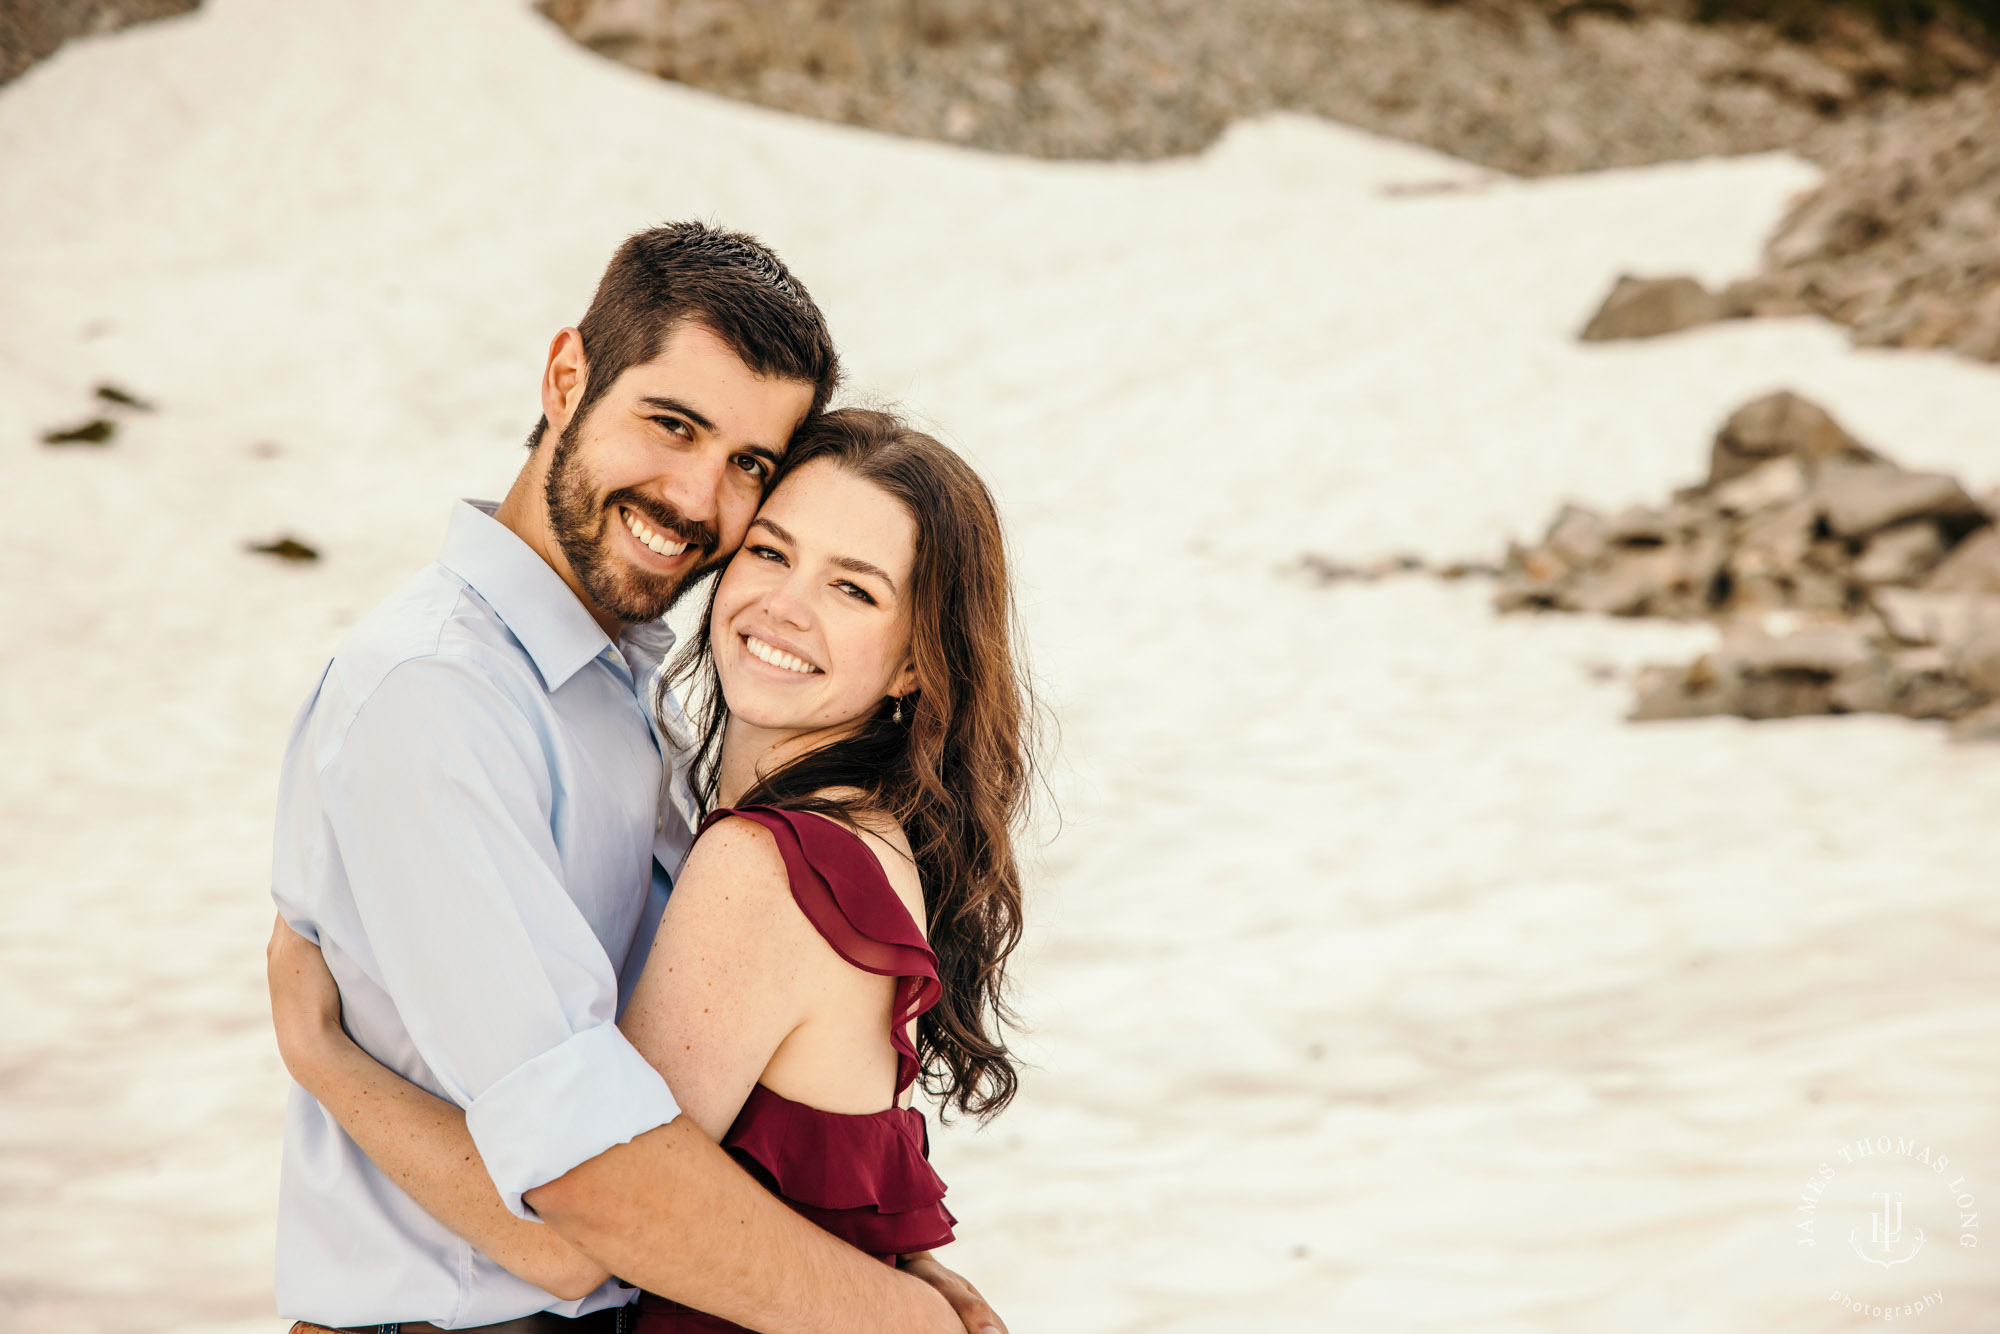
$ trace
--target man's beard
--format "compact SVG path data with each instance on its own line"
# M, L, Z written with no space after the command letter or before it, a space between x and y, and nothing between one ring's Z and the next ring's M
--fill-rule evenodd
M720 539L712 526L691 521L670 505L629 488L600 497L579 456L582 418L570 421L557 442L545 488L545 500L554 537L583 590L598 607L628 624L658 619L726 559L716 554ZM682 576L652 574L612 556L610 523L624 521L613 514L619 504L642 516L655 530L671 540L690 543L698 549L699 560Z

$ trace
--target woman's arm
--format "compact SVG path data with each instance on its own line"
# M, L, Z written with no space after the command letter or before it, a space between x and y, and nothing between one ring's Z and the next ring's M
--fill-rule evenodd
M456 1105L435 1097L382 1066L354 1043L341 1028L339 992L318 948L290 929L280 916L267 951L267 974L280 1053L292 1077L317 1099L380 1169L443 1225L469 1241L511 1273L559 1297L573 1301L589 1294L609 1277L607 1271L567 1243L550 1228L515 1217L502 1203L466 1128L464 1114Z
M721 1140L778 1049L833 989L862 977L837 956L809 922L792 897L788 873L773 835L752 821L730 817L705 832L691 852L665 907L648 960L618 1025L634 1046L662 1074L680 1107L712 1139Z

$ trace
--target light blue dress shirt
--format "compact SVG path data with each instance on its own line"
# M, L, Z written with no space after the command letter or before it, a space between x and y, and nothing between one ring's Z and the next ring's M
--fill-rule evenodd
M297 719L282 763L272 893L285 919L319 943L341 990L347 1031L388 1068L467 1109L469 1130L504 1200L526 1218L521 1194L677 1116L678 1108L663 1080L614 1025L638 975L698 813L683 761L688 724L670 698L664 725L649 710L649 685L674 640L664 621L629 628L614 646L554 570L481 504L456 505L441 557L374 610L339 646ZM448 1328L494 1323L545 1309L573 1315L630 1300L633 1291L611 1281L582 1301L566 1302L511 1275L434 1220L377 1169L311 1096L294 1087L288 1110L277 1236L277 1300L282 1316L337 1326L427 1320Z

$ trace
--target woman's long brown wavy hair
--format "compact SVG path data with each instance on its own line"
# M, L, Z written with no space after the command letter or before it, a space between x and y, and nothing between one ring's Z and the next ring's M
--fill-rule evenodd
M826 461L885 490L905 507L917 529L908 611L915 685L899 721L888 698L850 735L813 749L765 776L736 803L815 811L855 824L874 813L898 820L915 852L942 989L941 1000L917 1022L925 1092L985 1120L1013 1098L1019 1075L1001 1030L1015 1022L1005 994L1005 963L1022 935L1022 891L1012 837L1024 816L1031 774L1034 708L1017 648L1019 637L997 507L981 479L956 453L884 411L845 409L820 414L797 431L773 488L805 464ZM699 629L666 675L681 686L699 683L694 785L705 806L717 804L721 746L728 715L712 653L710 621L714 591Z

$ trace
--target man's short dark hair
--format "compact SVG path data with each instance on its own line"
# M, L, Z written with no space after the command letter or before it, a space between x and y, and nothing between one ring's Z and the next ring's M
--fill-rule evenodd
M719 337L758 375L810 383L815 389L809 416L824 410L839 380L838 359L823 316L805 288L770 249L754 237L693 222L678 221L628 237L608 263L589 308L578 326L587 367L586 388L574 419L580 421L626 369L656 357L671 333L684 324L696 323ZM549 424L545 415L529 438L529 448L537 447Z

